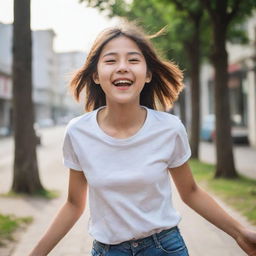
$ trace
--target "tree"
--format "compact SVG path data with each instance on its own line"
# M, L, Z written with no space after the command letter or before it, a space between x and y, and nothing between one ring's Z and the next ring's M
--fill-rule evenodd
M229 101L228 78L228 56L226 48L226 45L228 34L232 24L236 19L243 20L250 15L252 11L256 6L256 0L199 0L203 5L209 14L212 25L213 35L213 41L211 59L215 73L215 104L216 126L216 143L217 163L215 177L236 178L237 174L235 167L233 153L231 133L230 106Z
M184 12L191 24L187 25L191 27L190 33L188 33L192 35L186 36L183 40L184 48L186 52L189 65L188 69L189 75L191 79L191 95L192 109L191 128L190 143L192 155L193 158L199 158L199 144L200 122L200 74L201 52L201 41L200 32L202 35L202 28L201 24L203 16L203 10L201 6L198 2L192 1L186 1L172 0L168 2L170 2L174 4L179 11Z
M19 193L21 192L30 194L43 189L39 177L36 152L36 139L35 132L33 127L34 119L32 96L32 44L30 24L30 0L14 0L14 12L13 35L13 64L12 68L13 76L13 114L15 149L14 165L13 170L14 171L12 189L15 192Z

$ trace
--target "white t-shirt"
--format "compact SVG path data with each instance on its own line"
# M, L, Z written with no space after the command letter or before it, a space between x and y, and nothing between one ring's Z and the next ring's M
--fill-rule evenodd
M114 244L133 239L142 238L175 226L180 222L180 214L173 208L170 178L168 168L178 167L187 161L191 154L186 131L180 120L171 114L150 109L145 107L147 114L144 124L136 134L128 138L122 139L114 138L106 134L99 126L97 122L97 115L98 109L71 120L67 127L63 145L64 163L66 167L84 172L89 186L89 202L90 212L89 233L97 240L103 243Z

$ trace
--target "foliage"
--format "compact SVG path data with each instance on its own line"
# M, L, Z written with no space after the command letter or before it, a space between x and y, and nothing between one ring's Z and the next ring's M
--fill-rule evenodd
M174 59L184 68L188 68L187 58L184 54L184 48L188 42L193 32L193 24L191 20L193 14L195 16L202 7L201 2L205 1L203 0L194 0L190 1L176 0L135 0L131 1L125 0L79 0L79 2L86 2L89 7L96 8L110 17L118 16L119 17L125 17L131 20L135 20L145 28L148 33L154 33L167 25L166 31L166 35L158 38L154 40L156 47L162 51L164 56L169 59ZM239 4L239 13L235 13L227 32L227 38L231 43L248 44L248 38L245 31L243 23L246 17L250 15L252 10L251 6L256 6L256 0L241 1L239 0L230 0L228 3L228 8L232 10L236 4L236 2L244 2ZM211 38L210 20L208 15L205 11L204 13L200 31L200 40L202 43L202 57L205 58L210 54L213 43L209 38ZM206 0L212 8L216 8L217 2L219 2Z
M102 0L79 0L80 4L82 2L86 2L89 7L95 8L99 10L100 12L104 12L110 17L118 16L122 17L126 16L126 14L129 10L129 3L128 5L127 1L121 0L106 0L108 1Z
M226 13L226 15L223 15L224 19L223 22L228 24L227 31L227 40L232 43L243 44L248 44L248 38L246 32L244 28L246 19L252 15L252 13L256 8L256 0L249 0L245 1L241 0L224 0L226 1L218 0L211 1L207 0L196 0L203 4L208 11L211 17L212 21L215 20L220 19L220 9L224 9L222 11L223 14Z
M85 0L80 0L80 2L87 2L88 6L95 8L101 11L107 11L109 17L118 16L127 18L128 20L135 21L145 29L148 34L153 34L165 27L165 34L154 39L153 42L155 46L163 57L172 60L179 64L182 69L188 69L187 58L184 51L185 46L191 35L193 32L193 25L188 20L188 16L186 12L182 11L177 12L175 7L170 1L167 5L165 1L153 0L134 0L129 2L120 0L116 1Z
M146 1L134 0L132 3L128 18L130 20L137 20L138 23L144 27L149 34L153 34L159 31L163 28L165 28L165 32L164 34L153 39L153 43L163 57L170 60L174 60L183 69L187 67L186 57L184 51L183 39L187 33L189 36L191 29L189 28L184 28L185 15L183 14L178 15L173 5L168 5L166 6L162 3L158 1L152 0ZM181 31L185 31L182 33L177 33L177 31ZM172 22L170 22L170 18L172 18Z
M101 0L79 0L79 2L86 2L88 6L96 8L110 17L118 16L119 17L125 17L131 20L135 20L145 28L147 32L154 33L167 25L166 35L158 38L154 40L157 48L161 50L166 58L171 59L175 59L183 68L188 67L187 58L184 54L184 49L191 36L193 30L191 20L191 15L194 15L202 8L200 0L187 1L175 0L135 0L131 1L123 0L109 0L105 1ZM237 3L235 2L242 2L239 6L239 11L232 20L227 32L228 41L234 43L245 44L249 42L243 25L244 19L251 14L252 6L256 6L256 0L243 1L237 0L228 1L228 7L231 11ZM211 38L210 20L206 12L205 14L204 12L201 30L202 53L202 57L208 56L214 43L208 38ZM216 8L218 1L207 1L212 8Z

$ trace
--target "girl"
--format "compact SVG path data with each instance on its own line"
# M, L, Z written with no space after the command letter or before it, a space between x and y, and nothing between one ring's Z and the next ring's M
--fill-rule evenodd
M239 245L248 255L256 256L256 233L248 230L230 216L205 192L195 182L187 162L190 156L190 150L185 128L176 116L155 110L158 105L163 108L174 102L183 87L181 71L173 63L162 61L156 54L150 42L138 28L130 24L124 26L112 28L103 31L96 40L88 56L85 64L72 80L71 86L77 99L82 91L86 91L86 110L93 110L74 119L68 124L63 145L64 163L70 170L68 199L47 232L30 254L30 256L42 256L47 254L71 228L84 211L88 186L90 201L90 225L89 232L94 238L92 256L166 256L187 256L188 251L177 226L181 218L172 205L172 195L169 174L170 174L184 202L209 221L233 237Z

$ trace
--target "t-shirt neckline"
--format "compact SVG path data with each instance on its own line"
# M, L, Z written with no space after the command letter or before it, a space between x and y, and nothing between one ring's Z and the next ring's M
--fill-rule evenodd
M95 110L94 117L94 121L97 131L100 135L103 138L109 142L111 142L115 144L124 144L132 141L136 138L140 136L141 132L142 134L143 132L147 126L150 118L149 114L150 112L148 108L144 106L140 105L146 110L146 116L145 120L143 124L137 132L131 136L130 136L126 138L116 138L109 135L102 130L98 123L97 117L99 110L100 110L106 107L107 106L102 106Z

